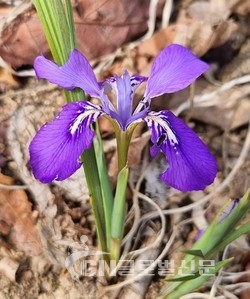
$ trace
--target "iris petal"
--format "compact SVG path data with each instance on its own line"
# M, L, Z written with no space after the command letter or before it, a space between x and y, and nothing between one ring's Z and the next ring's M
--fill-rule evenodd
M139 74L136 74L130 77L132 91L136 91L134 90L142 83L147 81L148 79L148 77L137 75Z
M108 109L106 108L108 105L105 106L105 112L111 116L112 118L116 119L120 126L122 130L126 130L127 126L131 123L130 118L133 121L135 117L131 118L132 114L133 93L138 86L145 81L147 81L147 77L136 75L130 76L126 70L121 78L116 75L112 77L107 78L105 81L99 82L99 86L103 90L105 94L107 94L112 91L114 91L116 98L116 108L110 103ZM104 104L104 94L102 97L102 101Z
M39 56L35 59L34 66L35 71L38 78L46 79L51 82L69 90L76 88L80 88L90 95L96 97L100 98L100 89L93 71L88 61L83 54L82 54L77 50L73 50L70 54L67 63L62 66L59 66L53 62L47 59L43 56Z
M30 163L34 176L43 183L49 183L55 180L64 180L73 174L81 165L79 158L83 151L90 148L95 134L89 127L102 113L98 106L96 106L84 101L79 101L68 104L64 106L60 114L51 122L44 125L38 132L32 141L29 148L30 154Z
M153 143L151 150L151 155L155 157L160 150L166 155L169 165L166 171L161 176L162 180L178 190L184 191L201 190L213 182L217 171L217 165L214 158L206 146L194 132L170 111L165 110L157 113L151 111L145 119L152 132L152 136L151 139Z
M152 66L151 73L148 79L145 95L145 97L149 99L166 93L172 93L181 90L185 88L189 85L198 77L203 73L208 70L209 66L198 58L190 51L186 48L180 45L172 44L161 51L154 61Z

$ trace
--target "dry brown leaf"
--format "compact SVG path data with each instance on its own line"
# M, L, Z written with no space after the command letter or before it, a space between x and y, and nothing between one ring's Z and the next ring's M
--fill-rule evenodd
M250 39L246 39L241 48L239 52L230 62L220 69L220 70L218 74L219 79L225 82L248 74L250 73Z
M224 103L218 106L202 108L198 107L193 109L192 113L192 117L203 122L220 127L223 130L233 130L249 122L250 108L250 103L248 99L242 99L230 107L225 107Z
M232 20L228 18L231 12L233 4L240 0L234 0L232 1L213 1L207 2L201 1L192 3L186 10L182 9L179 14L177 22L175 42L186 46L199 56L203 55L211 48L217 47L225 43L238 29L238 25Z
M4 274L7 277L13 282L16 282L16 274L20 265L20 263L8 257L3 257L0 261L0 273Z
M141 42L138 46L137 51L137 55L140 56L150 56L154 57L165 47L173 43L174 38L176 34L176 25L172 25L157 32L150 38L146 40Z
M13 75L8 70L1 68L0 69L0 91L5 91L6 87L13 87L15 88L20 87L20 82L17 81Z
M8 233L8 241L16 246L17 249L23 251L27 254L32 256L35 255L39 255L42 251L42 245L37 231L35 225L35 220L32 214L31 204L24 190L19 189L11 190L5 190L0 188L0 221L5 228L6 228L5 233ZM2 184L11 186L13 182L12 178L10 178L1 174L0 179L0 183Z
M241 0L219 1L212 0L211 2L199 1L193 2L188 8L182 8L179 12L177 22L157 32L150 38L140 43L137 49L137 63L139 71L143 70L146 66L148 62L145 56L155 57L162 49L172 43L177 43L185 46L191 49L196 55L201 56L203 55L211 48L217 47L225 43L239 29L237 24L233 20L228 19L235 4L236 4Z
M250 1L246 0L241 0L234 8L234 13L244 16L248 15L250 12Z
M236 174L234 179L230 185L230 189L229 193L231 198L236 198L243 197L245 193L249 187L250 183L250 158L246 161L240 171Z
M96 1L88 0L76 0L73 6L76 30L78 41L78 48L90 59L96 58L111 52L117 48L123 43L127 42L145 32L147 28L148 11L149 1L145 1L137 0L133 1L101 0ZM33 64L34 58L38 55L42 53L48 54L49 50L38 18L34 11L30 11L19 16L7 25L1 33L0 44L0 54L6 62L7 62L13 67L18 67L22 65Z
M12 178L1 173L0 174L0 184L7 185L9 185L13 184L14 181L13 178Z

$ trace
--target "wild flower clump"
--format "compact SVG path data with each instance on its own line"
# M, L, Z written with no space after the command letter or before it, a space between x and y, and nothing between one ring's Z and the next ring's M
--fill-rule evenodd
M152 134L151 140L153 144L151 148L151 154L154 158L160 151L165 155L169 165L165 172L161 175L161 179L171 186L182 191L198 190L203 189L213 182L217 171L217 167L215 159L202 141L191 129L171 112L167 110L156 112L150 110L150 104L152 99L163 94L176 92L188 86L198 77L208 69L208 65L199 59L183 46L175 44L167 47L158 55L153 63L149 78L137 75L130 76L126 70L121 77L116 75L98 83L88 60L77 50L72 51L66 64L59 66L40 55L35 61L34 66L38 78L43 78L49 81L69 90L80 88L92 97L100 99L99 105L95 105L87 101L79 101L70 103L64 106L60 114L51 122L44 125L34 138L30 145L30 162L35 177L43 183L49 183L55 180L64 180L73 174L82 165L79 158L84 151L90 148L95 134L90 126L101 116L107 117L111 122L116 130L123 132L132 132L137 124L144 121L150 129ZM146 86L144 95L135 109L133 111L133 95L136 88L144 82ZM116 106L112 104L108 96L110 92L114 92L116 96Z

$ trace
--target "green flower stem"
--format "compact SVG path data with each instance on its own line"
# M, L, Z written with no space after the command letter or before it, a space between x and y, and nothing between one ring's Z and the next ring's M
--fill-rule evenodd
M94 142L94 144L89 150L84 152L82 156L83 165L91 201L96 224L98 240L100 249L106 252L110 242L110 226L113 201L113 198L105 163L104 155L102 145L99 138L99 142ZM55 62L60 65L63 65L67 61L69 53L76 47L76 42L72 8L70 0L34 0L34 4L41 22L50 48ZM68 102L80 100L84 100L85 96L82 90L78 89L71 91L64 91ZM97 136L99 136L98 127L97 129Z
M126 166L119 172L118 179L116 189L113 212L112 216L111 239L110 254L111 252L111 260L113 260L118 261L120 256L121 246L123 236L124 232L124 226L126 213L127 209L126 204L126 193L128 177L129 171L127 166Z
M119 131L117 132L116 133L117 146L118 160L118 169L119 173L127 164L128 156L128 151L130 143L132 136L132 132L128 131Z
M127 165L128 155L128 151L133 132L135 126L131 127L131 129L126 131L121 131L115 124L114 127L117 141L118 163L118 167L119 173L117 183L112 216L111 235L111 247L110 245L111 260L119 260L121 249L121 247L124 230L126 214L127 209L126 204L126 193L129 171Z

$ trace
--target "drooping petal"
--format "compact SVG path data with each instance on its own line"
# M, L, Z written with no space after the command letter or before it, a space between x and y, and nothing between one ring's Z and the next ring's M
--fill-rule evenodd
M151 73L148 79L145 95L145 97L149 99L166 93L172 93L181 90L185 88L192 83L195 79L208 70L209 66L198 58L190 51L186 48L180 45L172 44L161 51L154 61L152 66Z
M67 63L62 66L59 66L53 62L47 59L43 56L39 56L35 59L34 66L35 71L38 78L46 79L51 82L69 90L71 90L77 87L81 88L87 93L92 96L99 97L100 95L100 89L93 71L88 61L83 54L82 54L77 50L73 50L70 54Z
M64 106L61 112L53 121L42 126L32 141L29 148L30 154L30 164L35 178L44 183L49 183L55 180L64 180L73 174L81 165L80 156L84 150L90 148L95 133L89 127L102 113L98 106L95 106L85 101L81 101L77 102L73 102Z
M166 171L161 176L162 179L171 186L179 190L184 191L201 190L213 182L217 171L217 165L214 158L206 146L196 134L185 124L171 112L166 110L157 113L151 111L145 119L152 132L152 136L151 139L153 143L151 150L151 155L156 156L159 151L162 151L166 156L169 165Z

